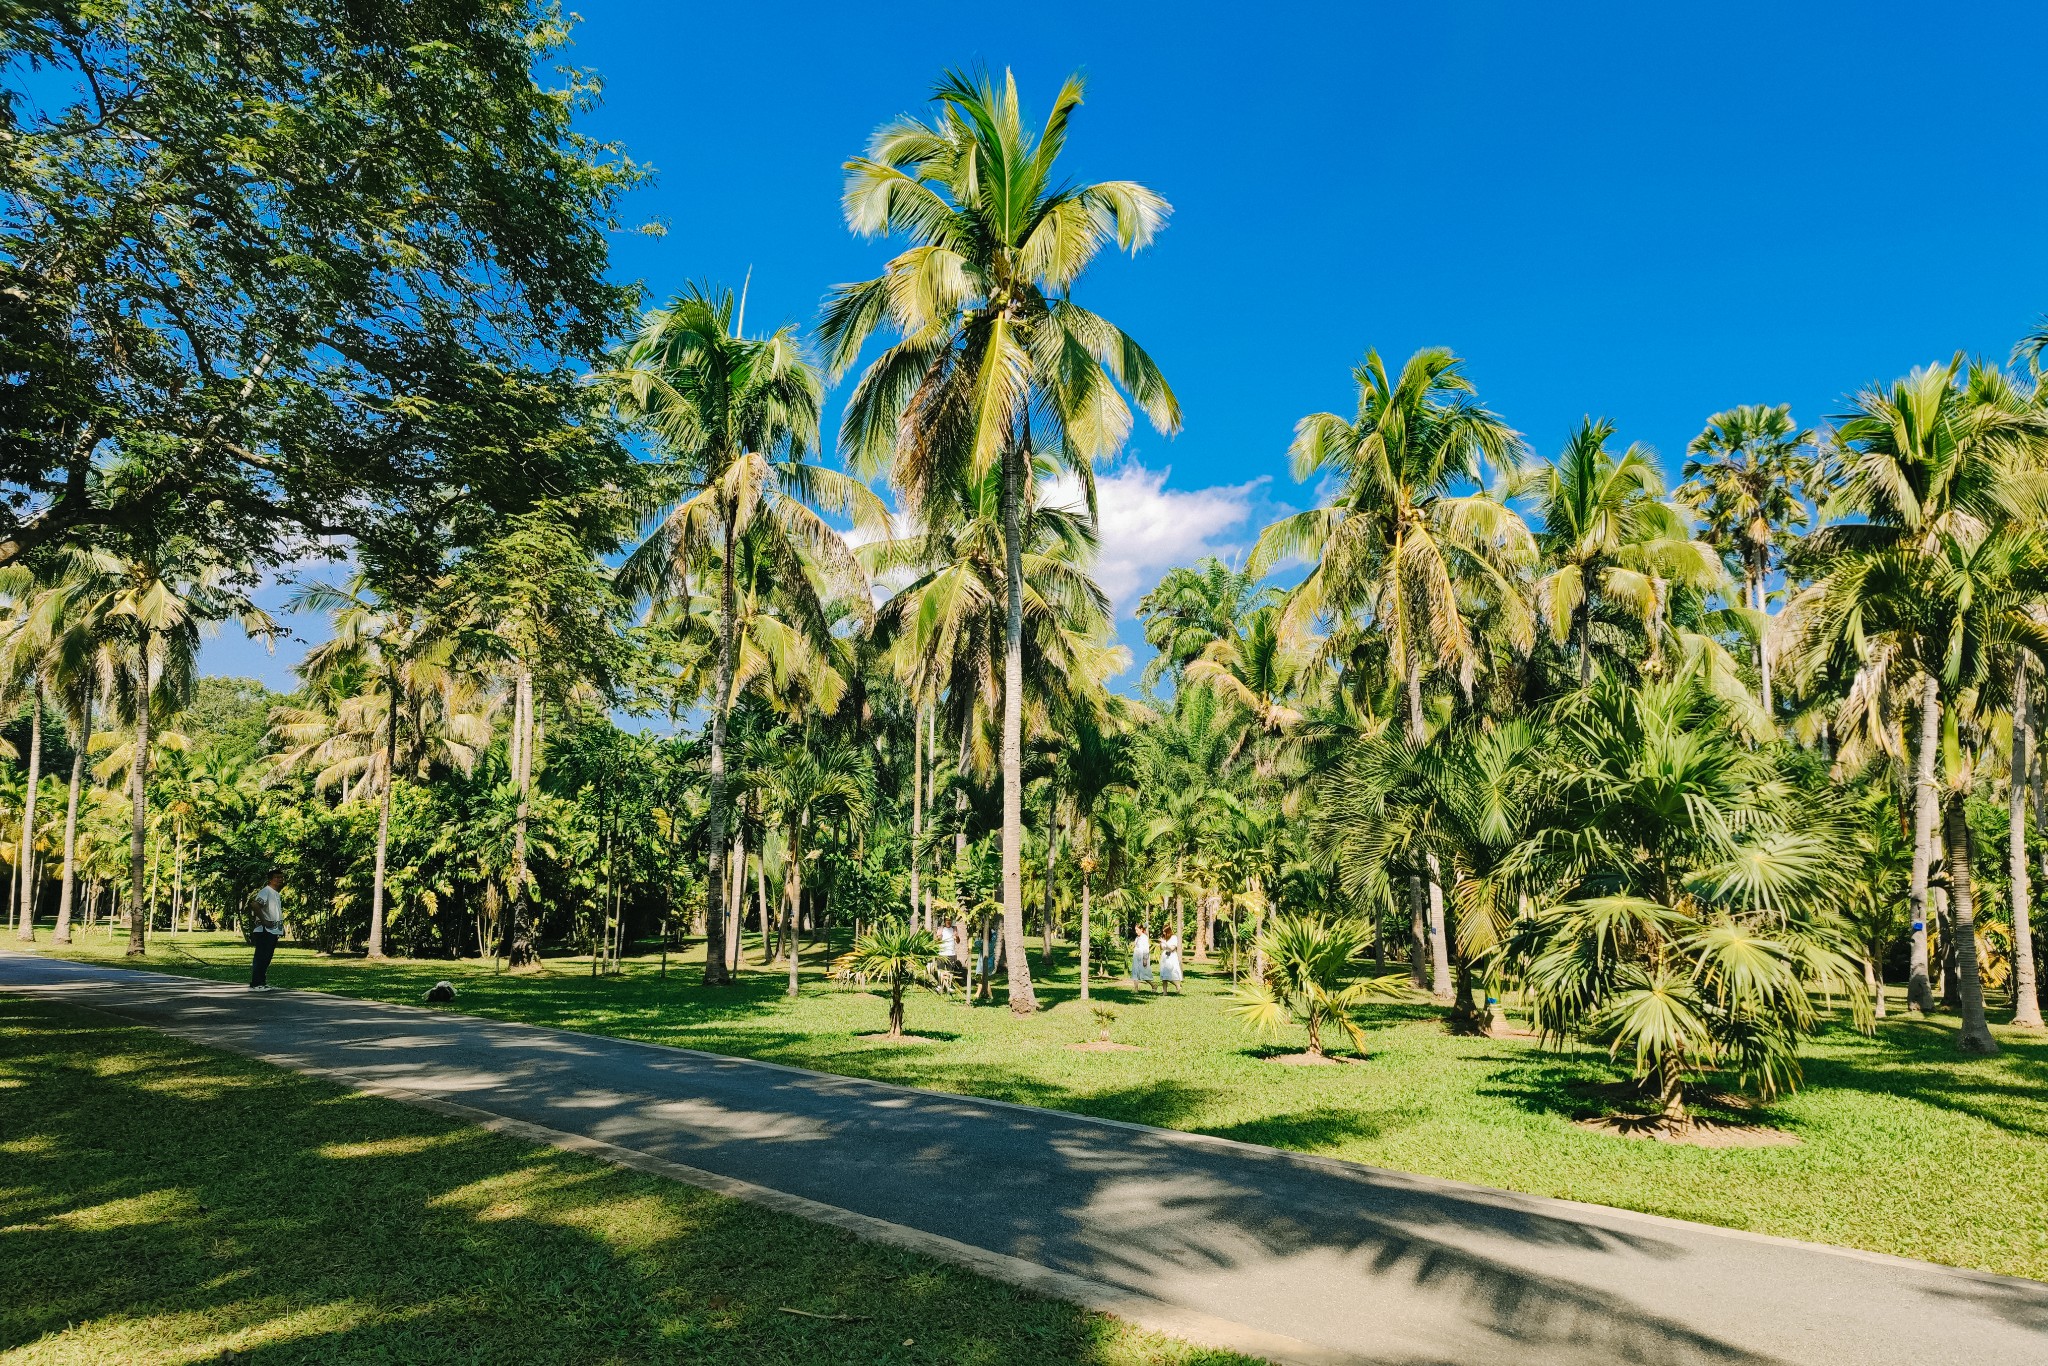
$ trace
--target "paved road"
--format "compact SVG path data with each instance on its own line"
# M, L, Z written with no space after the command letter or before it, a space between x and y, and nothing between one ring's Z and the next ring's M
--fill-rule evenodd
M1302 1362L1483 1363L1858 1366L2048 1362L2048 1284L1969 1272L1384 1171L1227 1141L837 1077L744 1060L298 991L261 993L194 980L0 953L0 990L92 1006L203 1042L413 1099L450 1103L519 1132L586 1147L722 1188L817 1217L961 1260L1191 1336Z

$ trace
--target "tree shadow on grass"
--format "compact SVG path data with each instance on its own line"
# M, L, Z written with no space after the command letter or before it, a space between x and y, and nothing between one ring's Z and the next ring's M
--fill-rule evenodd
M55 1361L231 1358L244 1363L667 1360L715 1363L824 1360L1229 1364L1241 1358L1147 1341L1118 1325L901 1252L662 1180L516 1141L53 1005L0 999L0 1127L10 1146L0 1280L17 1287L0 1306L0 1351L29 1347Z

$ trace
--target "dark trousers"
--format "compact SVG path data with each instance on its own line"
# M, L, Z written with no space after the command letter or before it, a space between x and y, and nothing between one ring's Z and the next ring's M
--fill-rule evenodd
M251 936L254 952L250 983L251 987L267 985L267 971L278 943L278 935L256 930Z

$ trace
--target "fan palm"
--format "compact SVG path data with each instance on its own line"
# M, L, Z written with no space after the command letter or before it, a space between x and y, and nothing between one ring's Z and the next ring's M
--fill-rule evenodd
M1536 838L1549 874L1568 891L1563 902L1522 923L1518 933L1540 1026L1550 1037L1592 1037L1633 1053L1636 1076L1655 1085L1663 1123L1678 1129L1690 1123L1683 1088L1697 1071L1722 1067L1768 1096L1799 1082L1795 1037L1816 1023L1816 997L1844 995L1867 1026L1868 1009L1840 907L1846 895L1842 869L1851 863L1826 826L1815 826L1778 771L1770 752L1748 747L1724 705L1687 670L1637 688L1609 674L1567 700L1560 713L1551 822Z
M1162 198L1132 181L1074 185L1062 180L1058 162L1083 91L1079 78L1068 79L1036 135L1025 125L1014 81L947 73L933 93L937 116L930 122L904 117L876 132L866 156L848 162L845 203L848 225L864 236L905 234L913 241L876 279L840 287L829 298L822 327L833 372L848 370L871 335L887 324L899 338L869 365L849 399L842 435L860 470L889 467L907 506L929 526L951 514L952 490L1000 470L1005 591L1001 851L1003 920L1012 1011L1029 1013L1037 1008L1022 943L1021 819L1024 688L1025 517L1034 493L1029 476L1035 454L1047 453L1077 473L1093 513L1093 462L1119 449L1132 425L1126 393L1163 433L1178 430L1179 404L1149 355L1114 324L1074 302L1071 287L1107 242L1134 252L1151 241L1170 211Z
M711 710L706 985L729 984L723 940L724 850L730 813L726 789L726 735L737 669L736 578L740 540L756 528L779 544L777 560L808 562L849 585L859 579L859 568L838 533L808 505L853 513L865 525L885 524L885 511L864 485L802 458L816 445L823 382L788 327L760 340L744 336L732 292L694 286L664 309L649 312L605 379L616 388L620 410L656 438L674 501L654 519L650 532L621 568L620 586L660 601L689 595L692 568L715 549L720 583L717 668Z

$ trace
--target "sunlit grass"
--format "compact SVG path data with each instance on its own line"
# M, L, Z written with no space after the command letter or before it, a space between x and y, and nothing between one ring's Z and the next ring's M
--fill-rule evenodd
M788 1001L781 972L752 967L736 989L700 988L695 967L673 959L665 982L652 959L629 960L626 976L591 979L587 960L553 960L540 973L495 974L489 964L336 959L285 949L272 982L412 1003L437 979L456 982L461 1012L640 1039L1213 1134L1418 1172L2048 1280L2048 1041L2000 1028L2001 1057L1965 1060L1952 1051L1953 1020L1892 1018L1875 1039L1834 1031L1805 1049L1807 1085L1758 1117L1800 1139L1798 1147L1710 1150L1591 1133L1572 1121L1613 1103L1617 1071L1600 1052L1543 1050L1530 1041L1451 1037L1426 1006L1367 1006L1373 1058L1364 1067L1282 1068L1261 1055L1299 1046L1299 1037L1256 1045L1222 1015L1226 981L1192 964L1186 997L1159 997L1118 984L1097 989L1116 1016L1110 1035L1136 1052L1076 1052L1066 1045L1095 1037L1098 1022L1075 998L1071 956L1062 955L1043 992L1052 1007L1031 1020L920 995L910 998L908 1028L935 1042L894 1044L867 1036L887 1023L884 1000L824 983L816 953L803 995ZM228 936L204 936L153 952L148 967L235 980L245 974L247 949ZM119 944L78 945L78 954L119 962Z
M1192 1348L923 1259L664 1180L518 1141L67 1007L0 996L0 1074L19 1084L0 1092L0 1131L11 1138L0 1209L0 1359L25 1363L360 1362L639 1363L973 1362L1226 1365L1241 1359ZM783 1312L850 1316L841 1323Z

